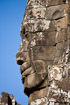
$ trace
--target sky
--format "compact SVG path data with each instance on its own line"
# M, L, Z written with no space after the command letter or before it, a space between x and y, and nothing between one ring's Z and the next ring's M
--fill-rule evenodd
M28 98L24 93L24 87L22 83L21 78L20 69L19 71L20 66L18 64L17 66L16 59L16 54L18 50L21 40L20 34L20 30L21 22L24 16L24 13L26 5L27 0L0 0L0 93L4 91L4 92L8 92L9 94L13 94L17 102L21 104L22 105L28 105Z

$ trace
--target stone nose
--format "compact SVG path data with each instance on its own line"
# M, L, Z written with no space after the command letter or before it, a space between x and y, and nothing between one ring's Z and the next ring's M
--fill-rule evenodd
M21 42L19 49L18 48L18 53L16 54L16 58L17 64L22 65L24 61L23 57L24 59L23 54L23 46Z
M25 40L23 40L18 50L18 54L17 52L16 57L17 64L21 65L25 62L27 62L29 58L28 53L27 46L28 48L28 42Z
M16 60L18 65L22 65L24 62L23 56L22 53L18 52L16 55Z

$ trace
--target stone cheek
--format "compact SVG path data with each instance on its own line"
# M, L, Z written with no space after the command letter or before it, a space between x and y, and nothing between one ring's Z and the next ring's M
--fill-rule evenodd
M54 46L56 43L56 37L57 31L45 31L45 32L31 33L27 33L29 43L29 47L40 46ZM60 35L59 36L60 38Z
M34 60L54 60L54 55L55 57L54 53L55 55L55 47L53 46L47 46L47 47L45 46L41 47L43 46L39 46L29 49L29 54L31 59ZM44 53L44 57L43 55ZM46 53L46 51L47 51L47 52ZM51 53L52 53L52 54L51 55Z

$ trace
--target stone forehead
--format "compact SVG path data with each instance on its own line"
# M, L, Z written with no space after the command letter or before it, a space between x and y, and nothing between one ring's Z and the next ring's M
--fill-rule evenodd
M68 1L69 0L56 0L56 3L55 0L51 1L53 0L28 0L29 4L31 4L31 3L35 5L36 4L44 6L45 4L47 6L58 5L62 4Z
M25 34L27 32L33 33L46 31L60 30L62 28L66 27L66 24L68 24L63 21L66 21L67 23L67 21L66 17L65 17L67 14L67 8L66 10L67 4L64 4L63 0L57 0L56 2L49 0L44 0L46 1L40 0L29 0L27 3L27 5L25 15L21 25L21 34ZM44 3L46 4L47 2L47 5L49 5L49 6L44 5L45 6L40 6ZM58 21L57 20L57 19L62 19ZM51 7L51 5L48 4L53 4L52 5ZM37 7L36 7L37 5L39 6ZM39 5L37 4L41 4ZM64 16L65 18L63 18Z

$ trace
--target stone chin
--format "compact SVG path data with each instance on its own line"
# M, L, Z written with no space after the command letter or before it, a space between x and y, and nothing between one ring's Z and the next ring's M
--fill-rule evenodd
M25 62L21 67L20 70L22 73L21 72L22 76L22 81L24 85L24 90L25 94L29 95L29 94L33 93L32 92L45 87L47 86L47 77L48 73L47 75L47 70L45 68L45 62L41 60L35 60L37 61L32 61L32 64L29 66L31 67L27 66L28 64L26 66ZM26 67L30 67L27 69L23 70L25 71L22 70ZM44 82L45 80L46 82Z
M46 87L47 86L47 82L46 79L47 81L46 77L47 79L47 74L45 73L40 74L34 73L30 75L29 74L26 78L25 76L24 83L24 90L25 94L29 96L31 93L42 88ZM22 81L23 83L23 78Z

